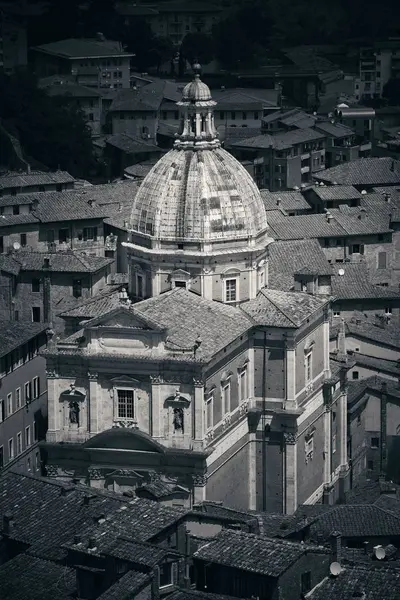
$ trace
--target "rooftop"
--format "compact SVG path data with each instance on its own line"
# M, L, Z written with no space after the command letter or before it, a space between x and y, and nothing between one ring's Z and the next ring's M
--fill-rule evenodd
M269 275L268 284L270 288L289 291L293 289L295 273L305 268L313 270L317 275L332 275L332 269L326 258L326 257L317 240L294 240L290 242L284 241L279 241L271 243L268 247L269 251Z
M31 171L30 173L12 172L8 172L0 175L0 190L12 188L20 188L32 186L72 183L76 180L66 171L47 172L35 171Z
M103 269L112 264L114 259L102 257L85 256L79 253L75 253L71 250L63 252L62 251L51 253L18 250L14 252L12 256L15 262L20 264L20 270L27 271L40 271L47 270L51 272L86 273L95 273ZM49 267L44 263L45 259L49 259Z
M310 527L310 534L311 538L316 540L322 538L328 540L333 531L339 531L344 538L361 538L364 540L368 538L374 538L387 537L391 538L400 536L400 518L392 513L372 504L358 505L350 505L346 504L337 506L326 512L316 517Z
M400 585L400 570L385 568L374 568L370 565L366 566L356 565L358 566L347 566L337 577L327 577L305 597L310 600L334 600L355 598L369 600L398 600L398 596Z
M251 138L232 143L232 147L243 148L252 148L257 149L270 148L277 150L289 149L294 145L324 139L325 135L310 128L304 128L271 135L269 134L264 134Z
M379 357L366 355L359 352L351 352L351 357L356 361L356 365L364 367L368 369L377 371L377 373L383 373L391 375L396 377L400 377L400 371L399 364L396 360L392 360L384 359Z
M315 125L316 129L321 131L334 138L340 139L341 138L352 136L354 135L354 131L349 127L336 122L335 124L330 121L318 121Z
M103 554L115 558L133 563L142 567L152 568L161 562L169 555L176 554L173 550L163 547L159 547L149 543L132 539L125 536L120 536L109 544L103 548Z
M133 570L131 570L126 573L115 583L99 596L96 600L131 600L145 587L151 584L151 579L149 575Z
M295 328L299 327L310 317L327 304L328 299L320 296L314 296L306 293L298 292L289 292L278 290L263 288L254 300L247 301L241 305L241 309L246 313L259 325L269 327L282 327Z
M284 218L281 222L275 222L270 225L272 237L278 240L300 240L310 238L341 237L345 237L347 232L333 217L329 222L325 214L310 214L308 215L301 215Z
M114 286L110 290L106 289L105 293L97 294L93 297L87 299L75 307L60 314L61 317L68 318L80 319L82 320L95 318L106 314L120 305L120 300L119 295L121 286L118 286L116 290Z
M108 40L102 41L94 39L81 39L71 38L69 39L61 40L35 47L34 50L54 55L68 59L86 58L90 57L94 58L101 57L131 57L135 55L126 53L119 42Z
M0 320L0 339L2 340L0 352L0 357L5 355L26 343L33 338L43 332L48 328L48 324L42 323L19 321L10 321Z
M4 600L52 600L71 600L76 594L76 577L75 570L64 565L60 565L53 562L25 554L20 554L0 566L0 587Z
M123 133L117 133L106 137L106 144L117 148L128 154L137 154L152 153L156 152L160 154L163 153L162 149L151 142L138 137Z
M348 300L375 299L400 299L400 293L384 286L373 285L370 281L369 272L366 263L349 263L338 263L332 264L333 277L331 281L332 285L332 294L339 300L343 299Z
M118 91L110 106L110 111L157 111L165 97L174 102L178 102L181 98L181 94L178 90L177 84L162 80L155 80L148 84L134 89L124 89Z
M215 563L250 572L257 573L271 577L278 577L289 567L309 551L318 551L318 548L307 546L303 544L285 541L232 530L224 530L210 542L205 544L194 553L194 558L210 563Z
M266 210L275 210L279 206L287 211L300 210L307 210L311 212L312 208L301 193L296 191L282 192L272 192L266 189L261 189L260 191Z
M323 201L334 200L347 200L360 199L362 196L360 192L353 186L349 185L343 185L321 186L316 185L311 188L316 195Z
M341 185L356 185L361 186L363 185L374 186L395 185L400 183L400 162L387 157L382 157L378 158L362 158L341 164L319 172L314 175L315 180L331 183L335 182Z
M355 317L346 321L346 334L347 334L362 338L400 349L400 327L394 323L385 324L384 327L371 319L363 317L363 319L361 314L360 317Z

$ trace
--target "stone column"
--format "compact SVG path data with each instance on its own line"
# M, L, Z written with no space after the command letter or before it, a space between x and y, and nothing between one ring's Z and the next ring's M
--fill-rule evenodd
M193 423L194 450L201 450L203 447L203 442L205 434L204 427L204 381L194 378L193 380L194 388L194 405L192 413Z
M329 484L331 480L331 439L332 435L331 428L331 406L325 406L324 419L324 483Z
M285 408L291 410L297 409L296 394L296 359L295 342L292 338L287 338L285 346L285 381L286 385L285 404Z
M150 376L151 384L151 400L152 412L151 410L152 418L152 429L151 433L152 437L158 440L162 439L164 436L164 428L163 411L161 390L162 378L159 376Z
M89 397L87 403L87 413L88 411L87 420L89 426L88 428L91 435L95 435L101 431L99 415L101 406L100 407L101 401L100 392L98 382L98 373L94 372L88 372L89 388Z
M58 435L60 428L60 412L62 409L59 398L58 389L57 373L53 370L47 370L47 383L48 405L48 430L46 436L46 440L49 442L53 442L57 441Z
M158 272L158 270L152 270L151 272L152 286L152 291L151 296L156 296L160 294L161 292L160 280L160 276Z
M285 458L286 462L285 469L285 487L286 501L285 514L293 514L297 508L297 438L295 433L284 433L285 449Z

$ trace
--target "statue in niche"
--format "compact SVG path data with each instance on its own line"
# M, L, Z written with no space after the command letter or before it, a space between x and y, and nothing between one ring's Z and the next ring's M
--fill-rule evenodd
M71 424L75 424L79 426L79 414L80 410L79 405L77 401L71 401L69 404L69 419Z
M174 408L173 411L173 420L174 430L175 432L180 431L184 434L184 415L183 408Z

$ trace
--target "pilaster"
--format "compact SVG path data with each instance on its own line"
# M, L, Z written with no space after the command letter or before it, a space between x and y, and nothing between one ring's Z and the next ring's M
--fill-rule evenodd
M152 437L159 440L164 437L163 421L162 400L161 390L162 378L159 376L150 376L151 384L151 400L152 408L151 415L152 413L151 433Z
M205 298L211 300L213 299L213 271L208 268L203 268L203 271L201 275L202 295Z
M98 434L101 430L99 420L100 406L101 402L100 391L98 381L98 373L94 372L88 372L89 388L89 396L87 404L88 416L89 430L92 435Z
M285 508L285 514L293 514L297 509L297 438L295 433L284 433L285 451L285 493L286 497Z
M248 454L248 471L249 507L248 505L249 510L257 510L256 499L257 474L256 465L257 455L257 451L256 432L249 432L248 437L249 437Z
M60 412L62 408L59 401L58 394L58 386L57 373L53 370L47 370L47 383L48 405L48 430L46 436L46 440L49 442L57 441L57 434L60 429Z
M295 341L287 337L285 345L285 384L286 382L285 408L293 410L297 408L296 393L296 358Z
M342 391L338 400L339 409L340 427L340 467L347 466L347 392Z
M330 327L329 318L329 314L328 309L325 309L324 313L323 334L324 370L325 379L329 379L331 377L330 362L329 347L330 343L329 334Z
M331 440L332 436L331 429L331 407L326 405L324 415L324 484L329 484L331 480Z
M194 503L198 503L206 500L206 489L207 477L205 474L203 475L194 476L193 479L194 493L193 491L194 499Z
M201 449L203 445L204 435L205 437L204 418L204 383L201 379L193 379L194 389L193 427L193 431L194 443L195 449Z

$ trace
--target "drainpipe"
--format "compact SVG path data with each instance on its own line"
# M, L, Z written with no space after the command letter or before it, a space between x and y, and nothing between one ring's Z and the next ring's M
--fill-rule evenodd
M266 511L267 498L266 497L266 431L266 331L264 331L263 346L263 358L262 377L263 375L262 386L263 409L262 416L262 470L263 468L262 481L263 488L262 497L262 501L263 511Z

